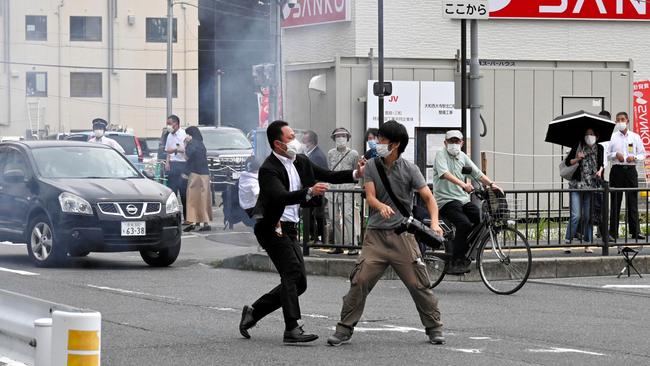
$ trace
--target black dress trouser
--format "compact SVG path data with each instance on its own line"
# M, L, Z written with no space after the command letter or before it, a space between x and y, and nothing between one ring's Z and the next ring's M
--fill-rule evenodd
M260 245L264 248L280 275L281 283L270 291L262 296L252 305L254 309L253 316L257 321L281 307L283 312L286 328L288 330L295 328L301 315L298 297L305 292L307 285L302 249L297 240L297 225L283 222L282 227L283 235L279 236L273 231L260 229L259 223L255 228L255 233Z
M611 188L634 188L638 187L638 175L636 166L632 165L613 165L610 172L609 182ZM638 191L625 192L626 202L626 214L628 225L628 232L634 236L640 234L638 219ZM611 192L611 204L609 232L614 238L618 237L619 218L623 194L623 192Z
M480 224L480 210L475 204L471 202L463 204L459 201L450 201L443 206L440 210L440 216L447 221L452 222L456 229L455 236L453 242L453 257L456 259L460 259L464 257L469 248L469 243L467 243L467 238L476 224Z

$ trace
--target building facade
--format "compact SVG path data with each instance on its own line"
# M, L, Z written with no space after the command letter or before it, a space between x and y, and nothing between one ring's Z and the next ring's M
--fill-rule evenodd
M26 136L31 131L38 131L41 135L89 129L91 120L98 117L106 119L111 125L125 129L143 137L159 136L166 118L166 60L167 2L154 0L137 1L117 0L88 1L78 0L43 0L21 1L1 0L0 5L2 64L0 68L0 135ZM184 123L193 124L198 122L198 8L180 4L174 6L173 42L173 110ZM197 0L187 0L190 5Z

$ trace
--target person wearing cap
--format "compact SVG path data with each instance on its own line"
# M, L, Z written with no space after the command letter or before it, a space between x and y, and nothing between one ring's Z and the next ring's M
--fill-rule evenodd
M449 130L445 136L444 147L437 152L433 172L434 178L433 183L435 196L438 203L440 216L454 224L456 232L453 242L453 257L451 265L447 272L451 274L460 274L468 272L470 263L465 260L465 255L468 249L467 237L475 225L480 222L480 212L478 207L470 201L470 194L474 189L473 185L467 181L462 172L463 167L468 166L472 169L471 176L494 190L501 190L488 176L483 173L461 149L464 143L462 131L456 130Z
M353 245L354 234L353 229L354 210L353 203L353 193L333 193L328 199L332 203L330 209L333 213L334 241L336 244ZM328 160L330 171L338 171L354 169L357 165L359 160L359 155L357 151L352 149L348 145L351 137L350 133L345 127L338 127L331 133L331 139L335 142L336 147L328 151ZM354 188L354 184L342 184L331 187L333 189L341 189L350 190ZM332 254L339 254L343 253L343 249L339 248L334 248L327 253ZM358 250L349 250L348 255L358 255ZM361 226L355 222L355 232Z
M94 143L100 143L104 145L109 146L121 153L124 154L125 152L121 145L114 140L105 136L105 134L108 124L106 120L99 118L97 118L92 121L93 131L93 137L89 139L89 142Z

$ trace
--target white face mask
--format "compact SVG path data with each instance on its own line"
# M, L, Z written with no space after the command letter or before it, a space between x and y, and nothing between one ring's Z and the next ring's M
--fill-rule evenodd
M98 129L93 131L94 135L96 138L100 138L104 136L104 130Z
M346 146L347 142L347 137L341 136L335 138L335 142L337 147L342 147Z
M169 125L166 126L167 132L172 133L174 132L174 130L173 126Z
M592 146L596 143L596 136L592 135L585 135L585 141L587 145Z
M377 144L376 147L377 155L381 157L386 157L391 154L392 150L389 150L389 145L387 144Z
M453 156L457 156L461 151L461 144L447 144L447 150L449 154Z
M627 127L627 123L625 122L617 122L616 127L617 131L624 131Z
M287 148L286 153L289 158L293 159L297 154L301 153L303 149L303 145L297 140L295 139L290 142L286 144Z

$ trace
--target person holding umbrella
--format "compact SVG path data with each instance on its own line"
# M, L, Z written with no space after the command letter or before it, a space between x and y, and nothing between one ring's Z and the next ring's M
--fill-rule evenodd
M569 182L569 189L590 189L598 187L599 181L602 177L604 168L603 162L604 150L603 146L597 143L598 137L592 128L589 128L585 131L583 140L572 148L565 160L566 166L573 166L578 163L578 166ZM570 219L565 238L566 244L570 244L578 229L580 227L583 240L587 243L592 243L593 227L591 224L591 205L593 197L593 192L586 192L572 191L570 194ZM586 246L585 253L593 253L593 250ZM564 253L570 253L571 251L568 247Z

